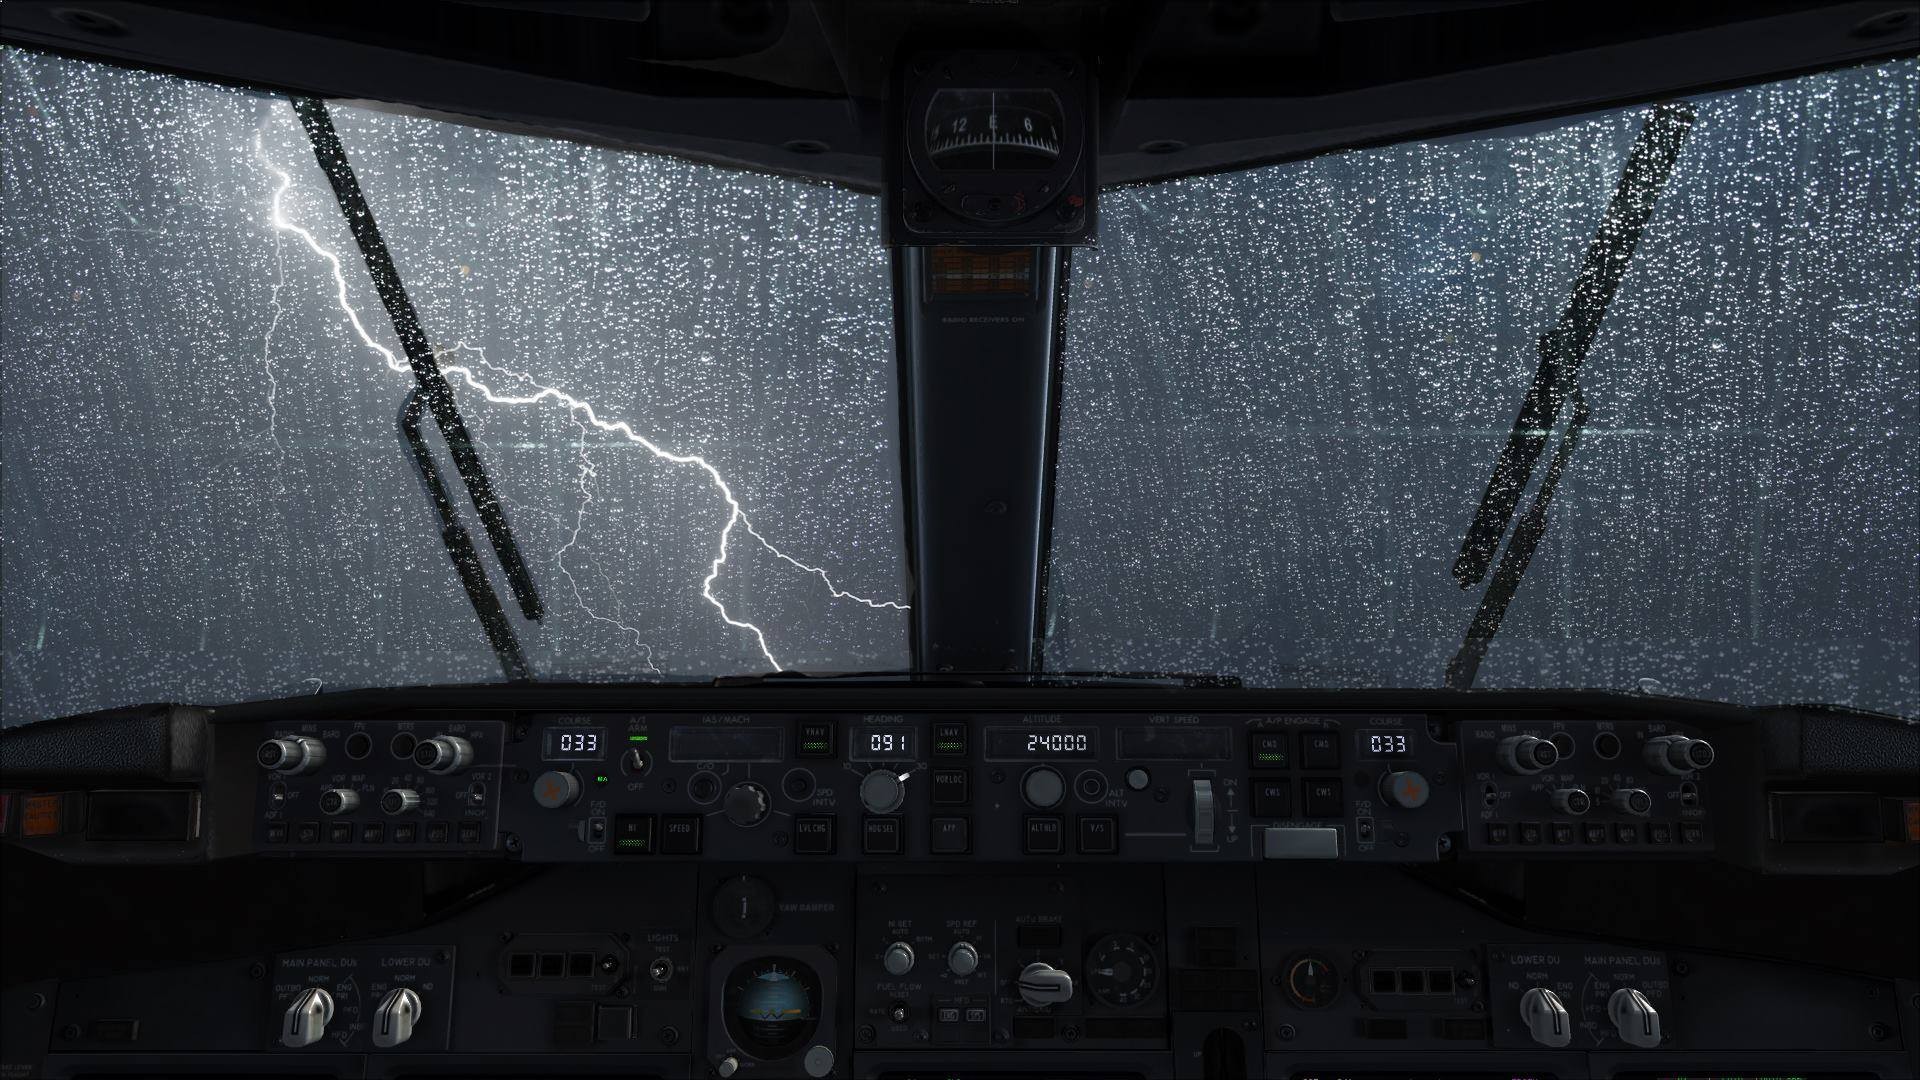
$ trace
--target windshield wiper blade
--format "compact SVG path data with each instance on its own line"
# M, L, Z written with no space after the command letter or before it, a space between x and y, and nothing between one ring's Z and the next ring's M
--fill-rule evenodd
M1492 584L1488 585L1461 647L1447 666L1444 684L1452 689L1471 689L1479 668L1545 532L1551 501L1590 414L1577 377L1694 121L1695 109L1686 102L1659 105L1636 136L1620 179L1579 270L1569 302L1556 326L1539 340L1540 360L1531 386L1454 565L1452 574L1463 589L1483 581L1565 402L1572 400L1573 412L1528 513L1515 528Z
M1565 401L1574 391L1576 380L1695 119L1694 106L1683 102L1662 104L1647 119L1633 143L1619 181L1577 274L1571 297L1555 327L1539 339L1540 360L1528 394L1516 418L1506 446L1493 472L1451 572L1463 589L1483 581Z
M359 249L375 289L387 313L417 384L402 409L401 429L441 522L442 537L483 627L509 678L527 678L527 666L464 529L453 516L453 505L419 437L418 416L422 409L431 413L524 617L535 622L544 616L545 608L507 517L505 507L487 473L457 407L451 387L441 371L322 99L294 95L290 100ZM503 651L502 636L512 647ZM456 545L465 542L464 554Z
M467 531L457 516L455 506L419 428L425 395L418 386L408 394L398 417L401 433L410 450L412 461L439 521L441 535L465 591L507 678L514 680L530 679L530 669Z

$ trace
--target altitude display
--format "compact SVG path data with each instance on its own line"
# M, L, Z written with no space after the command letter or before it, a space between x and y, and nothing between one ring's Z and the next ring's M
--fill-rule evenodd
M1087 727L1014 728L991 728L986 733L986 757L990 760L1017 760L1036 758L1092 759L1098 756L1098 734L1096 729Z

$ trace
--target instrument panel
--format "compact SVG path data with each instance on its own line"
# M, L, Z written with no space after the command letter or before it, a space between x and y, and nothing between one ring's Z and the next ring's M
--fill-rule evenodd
M1437 861L1456 851L1478 855L1705 855L1713 850L1708 776L1717 754L1704 732L1662 721L1454 720L1400 712L535 712L491 718L428 711L397 720L351 719L259 725L253 839L260 851L377 856L493 852L535 862L696 858L783 862L967 861L1206 862L1309 860L1412 863Z

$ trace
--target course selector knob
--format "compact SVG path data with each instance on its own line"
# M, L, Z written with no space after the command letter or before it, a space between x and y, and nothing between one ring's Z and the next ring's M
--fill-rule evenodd
M1571 1042L1571 1021L1569 1013L1559 996L1552 990L1542 987L1533 987L1525 992L1520 999L1519 1008L1522 1019L1534 1041L1541 1045L1553 1048L1564 1048Z
M1380 789L1383 797L1397 807L1410 810L1420 808L1429 801L1432 786L1421 772L1408 770L1390 772L1381 778Z
M1621 987L1613 992L1608 1001L1608 1014L1622 1039L1632 1045L1643 1048L1657 1047L1662 1041L1660 1018L1656 1009L1639 990L1629 987Z
M372 1042L377 1047L388 1048L402 1044L410 1038L421 1015L422 1003L417 993L410 988L398 987L388 992L376 1008L372 1032Z
M333 1018L335 1009L334 1000L326 989L319 987L309 987L301 992L285 1012L281 1026L280 1043L290 1048L304 1047L318 1041Z
M578 799L583 788L578 776L569 770L548 770L540 775L533 784L533 793L537 804L544 809L559 809L570 805Z
M1030 1007L1041 1008L1070 1001L1073 994L1073 983L1069 974L1043 962L1031 963L1021 971L1017 983L1022 1000Z
M882 768L867 772L860 785L860 797L862 804L868 812L875 814L890 814L899 810L904 801L904 776Z
M903 941L895 941L887 946L882 957L883 967L888 974L895 977L905 976L913 969L916 958L911 945Z

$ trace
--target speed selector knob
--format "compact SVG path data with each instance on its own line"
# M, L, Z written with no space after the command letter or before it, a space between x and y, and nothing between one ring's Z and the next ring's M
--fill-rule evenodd
M416 744L414 759L416 765L436 774L446 775L463 771L474 762L474 751L469 741L462 737L450 735L439 735L421 741Z
M1608 1000L1608 1014L1622 1039L1632 1045L1643 1048L1657 1047L1662 1040L1659 1014L1650 1001L1637 988L1623 987L1614 991Z
M866 774L860 785L860 797L862 804L868 812L875 814L890 814L898 811L904 802L904 777L887 769L876 769Z
M314 772L323 765L327 757L325 747L319 740L304 736L292 736L266 740L257 748L256 760L262 768L272 771L296 775Z
M1017 984L1021 998L1029 1007L1042 1008L1070 1001L1073 994L1073 983L1069 974L1043 962L1034 962L1023 969L1018 977Z
M1681 776L1710 766L1715 761L1715 752L1711 744L1704 740L1681 735L1669 735L1649 739L1645 746L1644 757L1649 766L1666 775Z
M377 1047L388 1048L402 1044L410 1038L421 1015L422 1003L417 993L410 988L400 987L388 992L376 1008L372 1032L372 1042Z
M281 1026L280 1043L290 1048L304 1047L318 1041L333 1018L335 1009L334 1000L326 989L319 987L309 987L301 992L285 1012Z
M1542 987L1535 987L1525 991L1520 1000L1519 1007L1522 1019L1535 1043L1552 1048L1566 1047L1571 1041L1571 1018L1560 997L1552 990Z
M909 973L915 965L915 955L910 944L903 941L897 941L888 945L882 956L883 969L891 976L900 977Z
M976 947L969 942L959 941L951 947L947 956L947 964L949 972L958 977L966 977L974 973L979 967L980 958Z
M768 815L770 806L768 794L760 784L750 781L742 781L731 788L725 797L724 810L727 817L733 824L745 828L757 827Z
M1421 772L1414 771L1396 771L1387 773L1382 779L1380 785L1382 796L1397 807L1404 809L1418 809L1428 802L1431 792L1430 783Z

